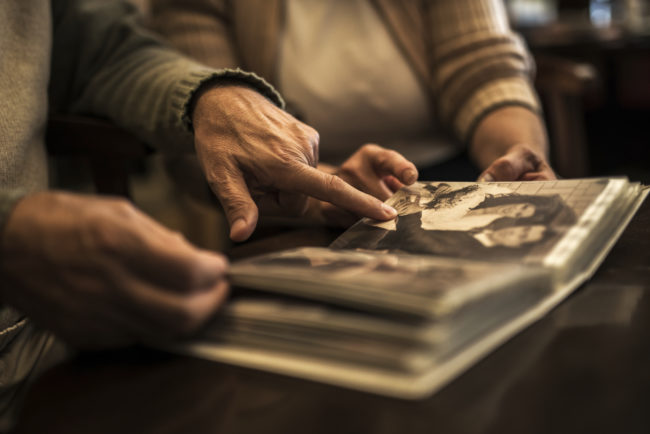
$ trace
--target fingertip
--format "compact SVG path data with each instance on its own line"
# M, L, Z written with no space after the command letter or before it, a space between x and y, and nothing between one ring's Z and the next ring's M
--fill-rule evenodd
M254 229L254 225L250 224L243 218L238 218L240 219L235 220L231 226L230 233L230 238L234 241L239 242L244 241L249 238L252 233Z
M410 185L416 182L418 178L418 171L414 168L408 168L402 172L401 180L404 184L409 185Z
M396 218L398 214L395 208L386 204L387 203L382 203L381 205L382 211L386 219L391 219Z
M477 181L480 182L494 182L495 180L493 176L489 173L484 173L479 177Z

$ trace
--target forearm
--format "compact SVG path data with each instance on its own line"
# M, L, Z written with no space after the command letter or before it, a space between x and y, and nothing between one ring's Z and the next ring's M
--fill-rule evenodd
M503 156L515 145L526 145L541 157L548 160L548 144L546 130L541 117L537 114L526 108L514 106L507 106L489 113L478 124L471 139L470 146L470 156L481 170L485 169L497 159Z
M534 111L539 111L539 102L532 86L533 61L522 39L509 28L505 9L501 0L457 0L446 2L428 2L429 28L431 32L430 56L432 64L431 80L439 121L464 144L470 144L478 126L502 107L519 106Z

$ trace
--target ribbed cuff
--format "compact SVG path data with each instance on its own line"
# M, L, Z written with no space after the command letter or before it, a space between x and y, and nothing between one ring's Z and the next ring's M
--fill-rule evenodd
M228 69L216 70L208 69L193 71L189 74L189 78L180 81L177 89L173 94L173 107L177 109L179 122L187 132L192 133L193 131L191 115L191 111L193 107L193 101L195 96L203 86L210 85L217 83L221 80L238 83L253 88L271 101L279 107L284 109L285 103L279 93L264 79L253 73L244 71L238 68L236 69Z
M540 103L535 93L525 80L518 78L502 79L495 83L491 83L481 88L472 95L455 117L453 124L453 128L456 135L461 139L463 143L468 143L480 121L493 111L506 106L517 106L525 108L541 116L542 112Z

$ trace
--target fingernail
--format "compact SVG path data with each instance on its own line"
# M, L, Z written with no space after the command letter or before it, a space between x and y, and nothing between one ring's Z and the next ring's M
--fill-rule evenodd
M494 182L495 180L493 176L491 174L487 173L483 175L478 179L478 182Z
M410 184L414 183L417 179L418 174L416 170L412 169L408 169L404 171L403 176L403 181L408 184Z
M382 208L385 214L386 214L390 217L396 217L397 215L397 211L392 207L384 203L382 203Z

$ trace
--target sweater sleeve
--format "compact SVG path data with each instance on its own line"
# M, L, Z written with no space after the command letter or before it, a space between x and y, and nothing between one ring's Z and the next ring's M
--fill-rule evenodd
M432 73L431 78L436 100L436 104L442 120L464 143L469 141L477 124L492 110L508 105L522 106L540 114L540 104L531 83L534 70L534 63L522 39L511 31L503 2L498 0L455 0L451 1L429 1L427 13L428 21L429 51Z
M224 79L241 83L257 90L279 106L284 104L276 90L259 76L237 69L212 69L187 58L167 47L140 26L138 13L133 6L119 1L91 0L61 0L53 2L53 43L51 77L49 93L52 111L91 115L103 117L128 130L144 141L169 152L191 152L193 148L191 117L191 98L203 84Z
M163 36L172 46L202 63L215 68L233 68L242 64L238 56L238 52L234 42L230 2L223 0L149 0L151 10L149 24L156 32Z

